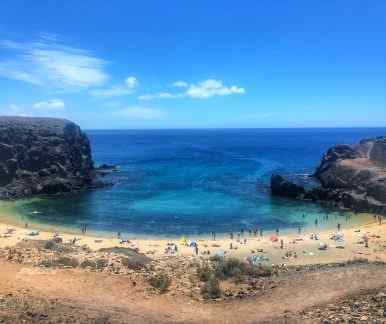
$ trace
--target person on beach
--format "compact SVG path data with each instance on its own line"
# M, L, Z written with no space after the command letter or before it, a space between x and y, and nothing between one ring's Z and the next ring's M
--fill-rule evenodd
M232 231L230 234L230 239L233 240L234 239L234 235Z
M283 249L284 247L284 242L282 238L280 241L280 248Z
M364 236L365 248L368 248L369 247L368 242L368 236L366 235Z
M378 219L379 225L382 225L382 216L380 216L382 215L378 216Z
M217 233L213 232L213 239L215 242L216 238L216 234Z
M198 248L197 244L196 243L195 248L195 254L198 255L198 251L199 253Z

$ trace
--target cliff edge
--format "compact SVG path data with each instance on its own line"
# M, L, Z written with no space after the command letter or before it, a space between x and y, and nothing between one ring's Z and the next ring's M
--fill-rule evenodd
M373 212L386 213L386 137L379 137L372 139L364 139L359 144L351 145L338 145L331 148L324 155L320 164L317 168L313 176L320 182L320 186L311 190L297 191L300 193L295 195L293 189L290 196L284 189L284 195L282 189L289 188L293 188L288 181L278 175L273 175L271 179L271 187L273 195L279 195L291 197L296 196L296 198L310 200L325 200L334 202L339 206L362 212Z
M41 194L57 194L75 192L92 184L94 175L94 169L89 141L87 137L76 124L66 120L50 118L4 117L0 117L0 199L9 199L25 197Z

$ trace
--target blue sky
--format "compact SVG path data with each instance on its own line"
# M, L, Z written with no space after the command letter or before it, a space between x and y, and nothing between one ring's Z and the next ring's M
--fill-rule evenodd
M63 117L73 120L85 128L185 128L208 127L317 127L386 126L386 1L283 1L180 1L100 1L96 0L36 1L2 0L0 4L0 114Z

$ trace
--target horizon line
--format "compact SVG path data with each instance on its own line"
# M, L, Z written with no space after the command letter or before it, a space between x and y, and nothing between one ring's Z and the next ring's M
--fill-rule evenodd
M84 130L93 131L115 131L136 130L195 130L275 130L282 129L280 130L292 129L296 130L297 129L304 129L302 130L311 129L386 129L386 125L384 126L322 126L318 127L312 126L290 127L196 127L176 128L178 127L170 128L83 128Z

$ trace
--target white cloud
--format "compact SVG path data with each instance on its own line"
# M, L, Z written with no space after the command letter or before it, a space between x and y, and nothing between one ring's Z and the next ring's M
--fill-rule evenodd
M173 84L174 87L186 88L188 87L188 83L184 81L175 81Z
M194 98L209 98L215 96L224 96L234 94L244 94L246 89L235 86L228 87L223 85L223 81L213 79L209 79L195 84L191 84L187 90L185 94L189 97Z
M158 92L160 93L151 94L147 94L139 96L138 97L139 100L145 100L162 99L172 99L177 98L183 96L183 94L174 94L167 92Z
M89 91L90 95L98 97L112 97L128 95L133 93L138 84L138 82L136 78L132 76L130 76L125 79L125 81L124 85L117 85L109 88L101 89L96 89Z
M52 99L50 100L37 102L32 105L32 108L36 109L47 110L60 110L64 109L65 105L63 101L59 99Z
M161 110L153 108L149 108L137 106L129 106L117 112L117 115L121 117L129 119L144 120L154 120L161 119L164 115L164 114Z
M128 88L135 88L137 86L138 82L136 78L132 76L130 76L126 78L125 82Z
M82 88L101 85L108 79L108 75L105 73L104 68L107 62L95 56L88 51L58 44L53 36L43 36L38 42L20 43L7 40L0 41L0 47L10 52L9 58L0 62L0 76L31 83L37 85L54 87L63 89L74 88Z
M177 81L173 83L173 86L183 88L187 88L181 93L160 92L153 94L146 94L138 96L138 100L168 99L180 98L184 97L195 98L210 98L216 96L225 96L235 94L245 94L245 89L237 86L225 86L222 81L213 79L208 79L195 84L189 84L183 81Z

